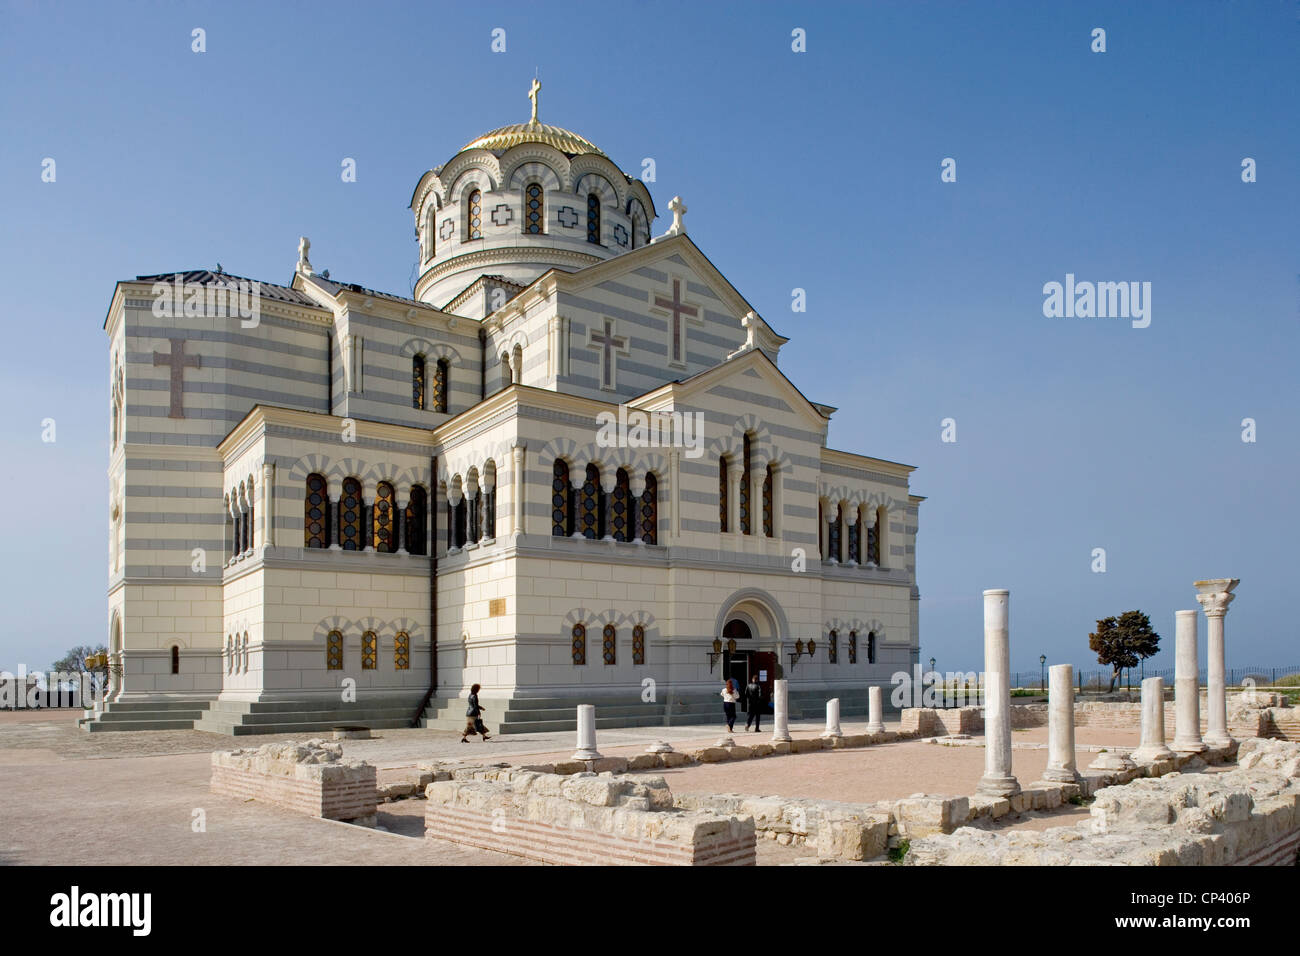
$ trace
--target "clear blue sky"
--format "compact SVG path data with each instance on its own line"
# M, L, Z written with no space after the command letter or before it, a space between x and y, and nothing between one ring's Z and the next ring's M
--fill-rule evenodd
M408 292L417 250L407 204L417 178L479 133L527 118L526 89L536 69L543 80L542 119L587 135L631 173L653 156L657 205L681 193L693 239L789 343L780 365L812 399L836 406L831 445L917 465L922 652L945 669L981 664L981 590L1011 589L1013 667L1036 670L1038 656L1095 667L1085 643L1096 618L1140 607L1172 646L1174 610L1195 606L1192 580L1223 575L1243 579L1227 623L1229 666L1300 663L1294 619L1300 454L1296 374L1300 296L1300 22L1295 2L1042 4L365 4L308 4L5 3L0 9L0 254L5 300L1 438L9 547L0 552L6 619L0 638L0 666L44 667L69 645L106 639L108 365L102 323L116 279L210 266L272 282L290 279L298 235L310 235L315 267L374 288ZM1069 273L1088 280L1152 282L1152 323L1044 317L1042 286ZM342 158L357 159L358 183L340 182ZM1107 53L1089 52L1093 27L1107 29ZM939 182L944 157L957 159L957 183ZM1242 158L1258 161L1258 183L1241 182ZM790 312L793 288L807 289L808 312ZM192 28L207 30L207 53L191 53ZM1107 549L1107 573L1090 572L1094 547ZM1240 441L1244 417L1258 421L1258 442ZM57 442L41 443L43 418L57 419ZM939 441L945 417L957 420L957 443ZM793 28L807 30L807 53L791 52ZM57 160L57 183L41 182L43 158ZM490 52L493 28L506 29L507 52Z

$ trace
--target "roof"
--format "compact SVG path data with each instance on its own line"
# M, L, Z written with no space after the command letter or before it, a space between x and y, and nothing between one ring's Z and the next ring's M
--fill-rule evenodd
M181 283L207 286L235 282L258 282L259 296L272 300L319 308L318 303L299 291L289 287L226 273L218 273L206 269L184 271L152 275L136 275L134 282L174 282L177 275L181 276Z
M584 137L563 128L534 121L501 127L475 139L462 148L461 152L472 149L484 149L501 152L524 143L534 142L546 144L570 156L592 153L602 156L607 155Z
M340 292L346 291L405 304L431 308L430 304L415 299L385 292L369 289L356 283L344 283L325 278L318 274L304 275L304 278L314 283L332 295L336 295Z

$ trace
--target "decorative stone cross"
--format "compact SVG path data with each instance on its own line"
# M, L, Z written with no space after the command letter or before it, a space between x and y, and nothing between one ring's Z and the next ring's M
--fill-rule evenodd
M298 272L310 275L313 271L309 259L309 253L311 244L310 239L305 237L300 237L299 246L299 260L297 266Z
M615 328L613 319L605 316L604 321L604 334L599 334L596 329L589 330L588 348L601 348L601 387L611 389L615 388L615 367L616 359L615 350L627 354L627 345L625 337L613 335Z
M673 214L673 222L667 232L667 235L682 235L686 233L683 220L684 215L688 210L680 196L676 196L669 202L669 208Z
M670 312L670 362L685 362L685 338L684 317L699 320L699 307L687 305L681 300L681 279L672 278L672 299L658 295L654 296L654 306Z
M170 338L170 354L154 351L153 366L170 366L170 406L169 417L175 419L185 419L183 403L183 371L184 367L197 368L201 367L200 356L184 356L185 339L179 338Z
M534 124L538 123L538 117L539 95L541 87L540 83L535 76L528 93L531 103L531 111L530 124Z

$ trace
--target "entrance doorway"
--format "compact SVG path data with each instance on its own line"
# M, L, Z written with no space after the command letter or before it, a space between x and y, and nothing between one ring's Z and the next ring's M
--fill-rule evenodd
M724 625L722 637L725 650L723 654L723 680L732 679L741 695L740 710L748 712L748 703L743 690L752 676L757 677L763 689L763 713L771 713L773 684L776 677L776 654L753 649L753 634L748 624L744 620L732 619ZM734 640L736 649L729 650Z

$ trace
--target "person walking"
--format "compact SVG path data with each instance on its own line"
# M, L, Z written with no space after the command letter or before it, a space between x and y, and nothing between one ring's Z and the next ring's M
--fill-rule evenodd
M478 695L481 685L475 682L471 688L467 704L466 716L467 720L466 727L463 733L461 743L467 743L467 737L471 735L481 735L483 742L490 739L488 730L481 720L481 715L484 709L479 702Z
M758 673L754 671L745 689L745 697L747 709L747 715L746 730L748 730L752 721L755 733L762 731L760 726L763 703L763 692L761 683L759 682Z
M723 700L723 706L728 732L734 732L734 724L736 717L736 704L739 699L739 694L734 680L728 678L724 684L721 696Z

